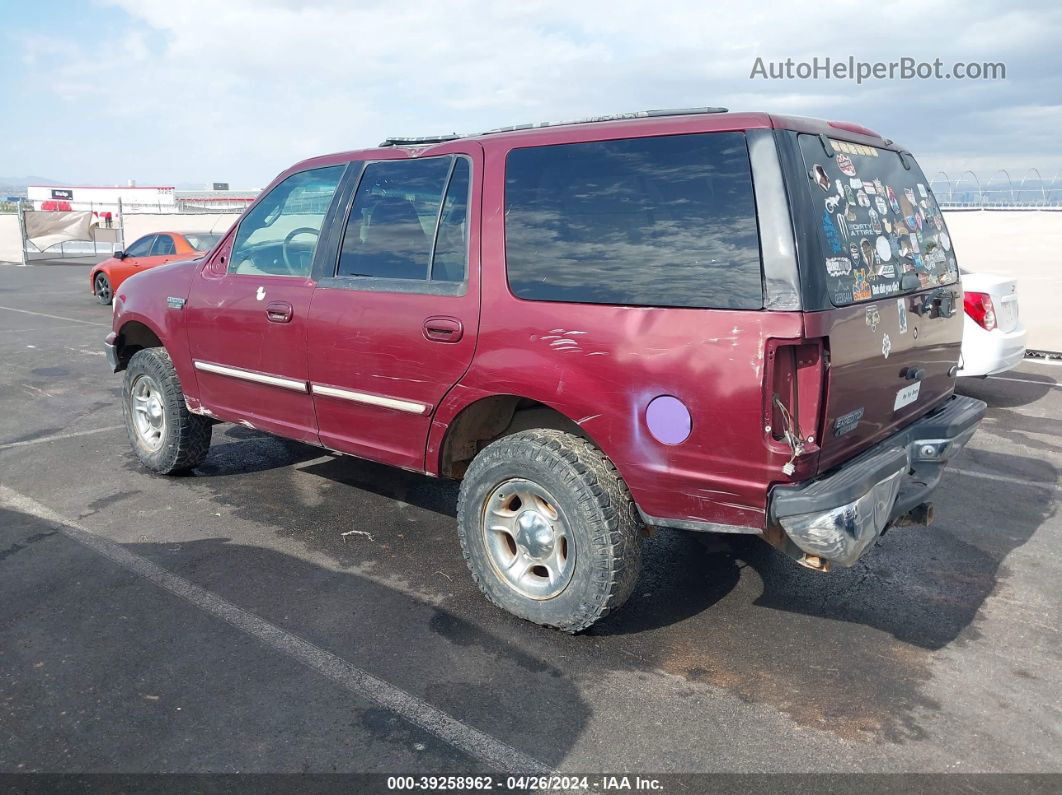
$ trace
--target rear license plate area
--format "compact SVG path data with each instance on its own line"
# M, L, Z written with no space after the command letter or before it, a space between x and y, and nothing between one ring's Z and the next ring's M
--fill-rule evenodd
M919 381L904 387L898 390L894 403L894 412L913 403L917 400L919 394L921 382Z

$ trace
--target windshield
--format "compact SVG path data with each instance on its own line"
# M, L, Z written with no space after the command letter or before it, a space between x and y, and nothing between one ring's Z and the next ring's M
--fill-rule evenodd
M220 234L206 233L185 233L184 236L188 243L197 251L206 251L213 247L220 238Z
M814 205L823 207L820 228L830 295L833 304L839 306L901 294L902 275L910 271L918 275L920 289L952 283L958 280L957 262L942 214L920 168L909 154L904 155L911 169L906 169L898 152L831 139L835 157L828 157L818 136L805 134L798 136Z

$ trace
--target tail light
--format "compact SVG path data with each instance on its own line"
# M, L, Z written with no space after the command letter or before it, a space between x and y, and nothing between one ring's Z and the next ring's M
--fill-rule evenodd
M767 341L767 386L764 413L765 428L773 442L783 449L788 448L791 454L789 462L783 469L784 474L791 475L798 458L817 451L822 412L825 405L826 369L827 353L822 339L792 341L775 339Z
M964 307L967 314L979 325L986 330L991 331L997 327L996 317L992 300L990 294L979 292L966 292L964 298Z

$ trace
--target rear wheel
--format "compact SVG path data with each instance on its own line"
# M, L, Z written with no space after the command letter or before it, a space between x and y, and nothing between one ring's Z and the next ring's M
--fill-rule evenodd
M202 462L209 449L212 425L209 419L188 412L180 384L169 354L163 348L147 348L134 353L125 372L123 408L130 442L138 458L148 469L161 474L170 474L188 470Z
M492 443L476 456L462 481L458 510L459 533L464 555L477 584L490 601L524 619L570 632L584 630L624 603L634 586L640 569L642 526L626 486L609 460L585 439L558 430L531 430L517 433Z
M111 303L113 298L113 293L110 281L103 272L97 274L94 280L94 293L98 302L102 304L107 305Z

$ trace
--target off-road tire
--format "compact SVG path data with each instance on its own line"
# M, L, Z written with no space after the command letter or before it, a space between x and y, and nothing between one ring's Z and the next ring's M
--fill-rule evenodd
M134 452L145 467L158 474L172 474L187 471L201 463L206 456L211 442L212 424L209 419L189 412L185 403L184 394L170 356L164 348L155 347L138 350L131 358L125 372L122 402L128 437ZM140 440L134 426L130 401L130 393L134 382L139 374L150 375L160 387L166 424L162 443L158 450L150 450Z
M109 280L105 273L101 272L93 278L93 293L99 303L105 305L110 305L113 300L113 289ZM105 289L101 289L101 282L105 285Z
M478 586L491 602L519 617L574 634L586 629L626 602L640 573L643 527L629 491L612 463L587 440L559 430L536 429L519 432L491 443L474 458L462 481L458 504L458 531L464 557ZM567 587L553 598L537 600L519 593L496 573L486 548L482 526L487 498L501 482L517 477L537 483L551 493L575 541L575 568Z

